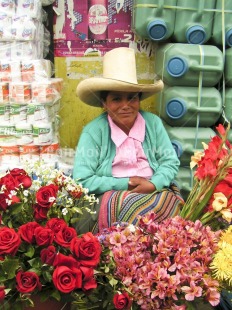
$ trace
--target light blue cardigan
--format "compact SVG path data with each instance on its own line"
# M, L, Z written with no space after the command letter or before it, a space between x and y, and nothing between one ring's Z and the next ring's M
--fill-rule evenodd
M116 147L114 143L111 139L111 133L107 118L107 114L103 113L84 127L77 146L75 157L73 175L74 179L78 179L78 182L90 190L90 193L100 194L110 190L127 190L128 186L129 178L116 178L112 176L112 163L116 153ZM140 112L146 123L146 129L145 138L142 145L150 165L154 172L153 176L150 180L155 186L157 190L168 187L177 174L180 163L160 118L150 112L140 111Z

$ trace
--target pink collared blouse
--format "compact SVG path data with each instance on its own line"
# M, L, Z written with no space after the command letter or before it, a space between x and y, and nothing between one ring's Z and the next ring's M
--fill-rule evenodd
M116 146L116 155L113 161L112 166L112 175L115 177L125 177L140 176L145 178L150 179L154 172L150 167L149 163L142 147L142 143L145 137L145 121L139 112L136 120L128 135L127 135L113 122L112 118L108 114L108 119L111 130L111 138Z

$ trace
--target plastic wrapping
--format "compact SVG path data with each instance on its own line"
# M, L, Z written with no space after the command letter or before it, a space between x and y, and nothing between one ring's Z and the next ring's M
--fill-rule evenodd
M54 73L54 68L53 64L50 60L44 59L49 52L50 38L50 34L44 25L47 18L47 14L42 8L42 2L39 0L0 1L0 166L19 166L25 161L35 161L42 160L47 164L55 164L59 159L59 132L60 118L58 114L63 83L62 79L52 77Z

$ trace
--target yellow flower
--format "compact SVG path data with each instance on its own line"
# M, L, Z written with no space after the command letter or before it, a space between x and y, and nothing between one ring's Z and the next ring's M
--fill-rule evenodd
M216 279L220 281L226 281L231 287L232 283L232 245L227 243L223 241L221 244L221 248L215 255L210 267L213 271L213 274Z
M229 226L229 227L226 231L222 232L220 239L221 242L223 242L223 241L228 243L232 245L232 226Z
M227 207L228 198L227 200L227 198L223 193L219 192L218 193L214 193L214 200L212 204L213 209L216 211L221 211L222 209Z
M203 152L197 151L196 151L193 156L191 156L190 168L193 169L194 166L196 166L204 154Z
M221 234L220 239L218 244L219 248L218 252L215 255L210 267L213 271L213 274L216 279L225 283L231 287L232 285L232 226L230 226Z

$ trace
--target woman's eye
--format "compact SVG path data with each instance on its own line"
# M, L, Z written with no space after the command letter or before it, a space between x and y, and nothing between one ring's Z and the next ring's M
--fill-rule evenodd
M138 96L132 96L127 99L131 102L139 101L138 100Z
M112 98L112 101L119 102L120 101L120 97L116 97Z

